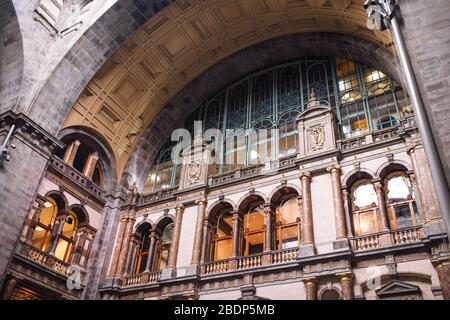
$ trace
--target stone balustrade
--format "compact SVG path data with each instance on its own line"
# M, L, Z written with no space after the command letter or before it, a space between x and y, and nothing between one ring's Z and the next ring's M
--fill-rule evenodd
M50 164L53 169L61 173L66 177L72 180L82 187L90 193L103 200L104 195L104 191L98 186L89 178L88 178L71 166L64 162L54 155L50 160Z
M294 248L292 249L288 249L280 251L276 251L272 252L272 263L275 264L292 262L296 261L296 260L298 256L298 248Z
M422 227L421 226L417 226L417 227L398 230L392 232L393 238L393 242L396 246L397 245L412 243L417 242L421 240L422 231Z
M146 194L143 194L139 199L139 205L142 206L146 206L161 200L166 200L170 199L174 197L174 192L178 189L178 185L174 187Z
M206 275L214 274L219 273L227 272L228 270L228 260L219 260L221 261L216 261L208 263L206 263L203 267L203 274Z
M380 235L378 234L371 234L371 235L355 237L352 240L352 245L354 250L357 251L367 250L379 248L380 246Z
M32 246L31 244L21 241L18 248L17 253L21 256L25 258L30 261L45 267L52 271L54 271L61 275L66 277L71 276L75 269L71 269L71 265L51 255ZM84 284L85 278L85 272L78 267L74 267L80 271L80 280L81 284Z
M241 257L237 259L237 265L236 269L238 270L255 268L257 267L261 267L262 265L262 254L258 254L258 255L247 256L245 257Z
M128 276L124 278L124 286L127 287L140 285L156 283L160 280L161 276L161 271L154 271L156 272L145 273L133 275Z

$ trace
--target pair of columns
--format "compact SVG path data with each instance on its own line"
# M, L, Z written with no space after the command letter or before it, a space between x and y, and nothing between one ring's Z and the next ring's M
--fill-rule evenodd
M94 153L89 154L88 158L84 167L82 174L87 177L92 178L95 168L96 165L99 159L99 156L97 152L92 152ZM68 147L64 156L63 161L72 166L77 152L79 147L81 143L79 140L74 140Z
M327 172L331 174L334 213L336 232L336 240L334 244L335 249L348 248L348 230L349 224L348 213L349 209L344 200L341 183L341 167L338 165L334 165L327 168ZM312 201L311 192L311 181L312 177L310 172L304 171L299 174L301 185L302 198L301 223L301 244L299 252L299 257L307 257L315 254L314 232L313 223Z
M353 276L350 274L346 274L344 275L339 275L339 280L341 288L341 298L344 300L354 300L353 285ZM314 278L303 279L304 286L305 288L306 300L318 300L318 279Z

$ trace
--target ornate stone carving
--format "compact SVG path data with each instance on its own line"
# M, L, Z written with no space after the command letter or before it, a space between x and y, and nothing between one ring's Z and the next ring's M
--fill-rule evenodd
M325 139L324 124L320 124L318 125L312 126L307 129L308 135L308 140L309 146L312 151L317 151L322 150L324 145Z
M188 173L187 180L187 185L190 185L198 183L200 181L201 165L201 161L199 160L195 160L188 164L187 175Z

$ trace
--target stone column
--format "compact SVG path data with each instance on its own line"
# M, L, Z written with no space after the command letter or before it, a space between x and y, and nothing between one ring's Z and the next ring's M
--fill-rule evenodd
M195 234L193 251L191 264L196 266L200 264L201 254L202 249L203 231L203 221L204 221L207 202L205 198L203 198L196 201L198 208L197 212L196 229Z
M353 285L353 278L351 274L347 274L345 275L341 275L340 278L340 283L342 291L342 296L343 300L353 300L354 298Z
M116 272L118 261L119 256L122 249L122 245L126 227L127 226L128 216L128 212L127 211L121 213L118 233L117 240L114 249L112 258L111 265L109 272L109 276L113 276L117 273Z
M210 234L209 221L207 217L203 220L203 238L202 245L201 260L201 264L205 263L209 258L209 251L210 239L211 235Z
M240 235L241 219L239 211L234 211L233 214L233 230L232 251L232 258L237 258L240 254L239 250L240 244Z
M302 218L303 216L302 227L302 238L301 245L299 251L299 257L306 257L315 255L314 239L313 220L312 208L311 191L310 182L311 184L311 174L308 172L302 172L300 175L303 203L303 211Z
M379 203L379 209L381 224L381 230L382 234L380 236L380 246L388 246L392 244L392 238L390 232L389 218L388 215L386 205L384 188L383 187L381 180L377 179L373 181L375 190L377 195L378 205Z
M414 146L408 150L415 174L415 180L417 188L416 191L421 207L421 212L424 216L422 217L425 225L441 217L440 209L429 167L424 150L422 146ZM437 228L434 228L429 231L432 231ZM439 233L438 229L435 233Z
M28 215L26 224L22 232L22 240L23 238L25 242L31 243L32 237L36 226L39 220L39 217L41 212L44 208L44 201L42 201L38 199L35 199L39 206L33 206L29 215Z
M139 193L137 192L137 188L134 183L129 189L130 192L127 196L127 201L128 205L123 209L126 211L121 214L118 235L109 273L110 276L122 276L124 271L126 261L129 247L130 240L132 235L132 230L136 219L136 215L137 205L139 198Z
M334 210L336 233L336 241L333 243L334 249L341 249L348 248L347 231L345 216L344 206L341 189L341 182L340 178L341 172L341 167L338 165L327 167L327 171L330 172L332 181L333 197Z
M444 300L450 300L450 262L445 262L447 263L438 263L435 267L439 280Z
M144 272L150 272L153 270L153 266L155 254L155 250L158 236L157 235L156 231L155 230L151 232L150 237L150 241L148 255L146 266Z
M311 279L307 279L303 280L305 288L306 298L306 300L317 300L317 280L314 278L309 278Z
M93 172L94 174L95 167L98 161L99 157L98 153L96 152L90 154L87 161L82 174L87 177L92 178Z
M385 197L384 189L381 181L379 180L374 180L373 182L376 193L379 206L380 217L381 223L381 231L383 231L390 230L388 214L387 213Z
M55 255L55 253L60 235L61 235L64 224L66 221L67 217L67 213L63 213L58 215L56 219L55 223L51 237L50 244L47 252L51 255Z
M134 205L130 207L123 235L121 249L117 263L116 275L120 277L124 275L125 268L128 255L130 241L131 241L133 227L135 223L136 219L136 209L137 209Z
M264 249L265 253L270 253L272 250L272 245L273 241L272 236L272 230L273 212L272 208L270 204L266 204L264 205L265 223L265 247Z
M3 287L2 293L0 297L0 300L9 300L17 284L17 278L14 276L10 275L6 280Z
M181 231L182 220L185 207L181 204L179 204L176 208L176 214L174 226L172 239L170 248L170 252L168 260L168 269L170 269L175 270L176 268L177 259L179 243ZM172 275L173 277L173 272Z
M352 220L352 214L351 210L350 197L347 189L344 185L344 187L342 187L342 193L344 208L345 217L346 221L347 229L347 233L348 237L353 237Z
M70 165L73 165L73 162L78 149L81 143L79 140L75 140L70 144L66 150L63 160L65 162Z

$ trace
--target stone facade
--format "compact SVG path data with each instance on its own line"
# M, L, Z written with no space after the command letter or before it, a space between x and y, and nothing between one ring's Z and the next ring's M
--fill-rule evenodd
M333 292L343 299L395 298L398 291L411 298L436 299L448 298L449 251L425 153L412 115L408 115L394 128L344 140L337 139L333 114L324 108L299 120L302 145L295 156L254 168L247 168L218 176L209 176L203 157L183 165L183 186L150 194L138 194L147 173L166 138L200 102L225 85L254 70L302 55L318 55L325 51L335 56L358 60L383 70L400 83L404 82L389 33L367 31L362 1L306 1L303 6L281 0L255 1L248 7L236 1L199 2L147 1L92 1L90 10L49 27L48 23L34 18L45 1L0 0L0 143L14 123L16 128L11 141L17 147L10 152L11 160L0 167L0 284L3 298L30 293L13 291L27 283L37 290L37 296L68 299L145 299L166 298L225 299L252 298L321 299ZM450 11L450 4L441 0L431 6L426 0L398 1L403 20L403 32L444 166L449 164L448 99L448 21L442 13ZM272 197L287 190L298 195L302 240L298 249L279 252L266 246L264 254L249 258L234 254L228 262L208 262L208 216L217 205L227 203L232 206L235 232L241 221L240 206L249 199L264 199L265 225L272 224ZM48 252L39 252L27 243L28 228L46 195L53 191L62 192L69 205L83 206L89 217L89 259L82 269L83 285L80 290L70 291L66 284L71 275L67 266ZM391 229L389 205L380 206L382 231L369 237L357 236L351 220L350 185L354 176L371 176L380 201L385 191L380 181L389 168L406 168L416 191L422 222L419 227L400 232ZM141 224L175 223L169 263L161 273L130 274L137 248L133 235ZM109 183L99 189L85 178L94 172L78 172L53 154L64 146L63 139L70 131L79 129L94 139ZM325 9L327 16L308 21L308 14ZM218 12L207 25L199 17L208 12ZM137 182L134 190L130 201L130 185ZM266 232L266 242L271 242L271 234ZM144 57L146 50L153 58ZM237 234L233 240L237 249Z

